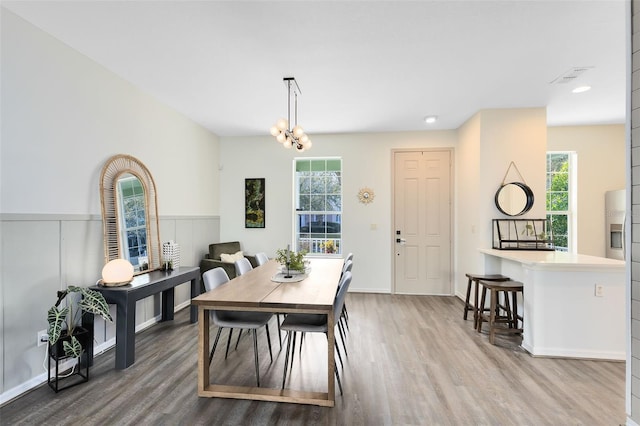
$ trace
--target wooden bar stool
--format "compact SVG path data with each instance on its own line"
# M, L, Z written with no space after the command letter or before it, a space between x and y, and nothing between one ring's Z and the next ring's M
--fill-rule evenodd
M490 306L487 314L484 309L479 311L477 323L477 331L482 332L482 322L489 322L489 342L494 345L495 337L495 333L522 335L523 329L523 316L518 314L517 293L523 293L523 283L516 281L489 282L480 280L483 287L480 306L485 306L486 294L488 289L490 292ZM501 292L503 296L504 305L501 305L499 299ZM499 309L503 310L504 314L500 313ZM507 327L500 325L505 323Z
M474 315L474 328L477 328L478 315L479 287L479 282L480 280L492 282L497 281L510 281L509 277L498 274L483 275L467 273L468 280L463 319L467 321L467 315L469 311L473 311ZM474 287L474 300L472 305L470 299L472 287Z

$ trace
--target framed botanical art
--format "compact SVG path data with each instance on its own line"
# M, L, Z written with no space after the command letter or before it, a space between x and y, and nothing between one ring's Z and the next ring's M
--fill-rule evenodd
M245 181L245 228L265 228L265 178L247 178Z

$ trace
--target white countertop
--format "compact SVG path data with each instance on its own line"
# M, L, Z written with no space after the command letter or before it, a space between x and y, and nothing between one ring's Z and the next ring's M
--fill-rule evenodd
M504 250L490 249L479 249L481 253L521 263L525 266L532 268L547 269L572 269L591 270L596 269L619 270L624 271L625 267L625 261L581 254L577 254L555 251Z

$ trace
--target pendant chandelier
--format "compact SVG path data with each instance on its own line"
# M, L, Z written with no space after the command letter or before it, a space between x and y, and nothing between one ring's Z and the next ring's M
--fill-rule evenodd
M302 152L311 148L312 143L308 136L297 122L297 102L298 94L302 94L294 77L286 77L282 79L287 87L288 94L287 111L287 119L282 118L278 119L275 125L271 127L270 132L276 139L280 143L287 149L295 147L297 151ZM294 115L293 128L291 128L291 104L292 92L294 99Z

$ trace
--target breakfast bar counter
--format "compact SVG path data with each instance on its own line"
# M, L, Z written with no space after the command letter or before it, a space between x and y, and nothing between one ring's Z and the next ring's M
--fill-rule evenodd
M564 252L480 249L485 256L485 273L506 275L524 284L523 302L524 318L523 348L535 356L544 356L620 360L626 360L626 348L625 261Z

